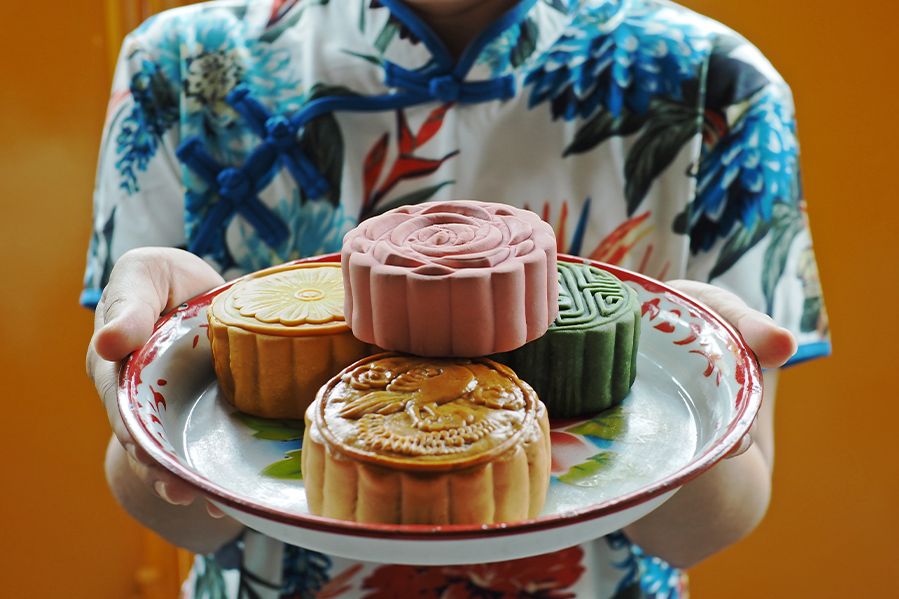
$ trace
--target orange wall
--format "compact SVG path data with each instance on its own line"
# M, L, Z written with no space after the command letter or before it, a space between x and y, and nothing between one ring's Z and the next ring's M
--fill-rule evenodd
M84 353L93 317L77 303L90 220L90 195L108 81L102 13L98 2L25 2L5 2L0 53L0 137L0 201L3 206L0 239L5 257L0 288L4 316L0 329L0 365L4 400L2 446L4 491L0 496L3 519L2 595L8 597L52 597L125 598L133 596L133 580L138 561L141 534L107 494L102 476L102 457L109 430L99 404L84 373Z
M823 282L834 331L835 356L785 373L778 403L778 459L775 502L767 520L751 538L693 571L693 597L883 597L892 568L899 525L899 455L893 442L899 410L890 376L895 325L892 303L897 294L896 194L890 185L895 169L890 151L899 137L894 99L899 93L895 66L897 10L886 0L850 5L842 0L754 0L687 0L687 4L732 25L759 45L793 85L798 104L806 186ZM5 516L1 563L3 596L115 599L138 596L138 566L148 562L146 536L112 503L103 484L101 462L108 427L83 371L83 357L92 317L76 305L88 235L91 185L108 84L102 3L93 0L61 2L14 2L6 11L0 49L0 203L0 245L7 256L0 287L4 317L0 329L0 374L4 395L2 447L4 478L0 507Z
M683 3L730 25L760 46L793 87L797 105L804 177L819 266L832 327L834 356L785 372L777 401L777 458L774 505L760 529L746 541L701 565L692 575L695 598L815 597L820 598L895 596L895 563L899 530L899 456L895 442L899 411L895 381L896 321L892 305L899 292L896 226L899 222L894 148L899 134L895 102L899 89L895 59L899 47L897 4L890 0L870 0L854 3L837 0L687 0Z

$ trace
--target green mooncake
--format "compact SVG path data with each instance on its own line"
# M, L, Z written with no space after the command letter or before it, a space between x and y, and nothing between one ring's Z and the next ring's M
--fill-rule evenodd
M621 402L628 393L636 377L636 360L640 329L641 312L636 293L612 274L593 266L559 261L558 266L560 288L558 316L545 335L513 351L498 355L495 359L510 366L520 378L533 387L553 418L568 418L599 412Z

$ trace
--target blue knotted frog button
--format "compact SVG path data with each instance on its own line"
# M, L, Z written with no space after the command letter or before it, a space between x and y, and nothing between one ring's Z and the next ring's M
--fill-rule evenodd
M459 99L461 88L460 82L453 75L443 75L429 80L429 89L430 95L439 100L445 102L453 102Z

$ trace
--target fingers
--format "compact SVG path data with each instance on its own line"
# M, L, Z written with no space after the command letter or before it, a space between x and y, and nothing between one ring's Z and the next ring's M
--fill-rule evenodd
M797 347L796 340L788 330L779 326L766 315L753 311L735 324L747 343L757 355L760 365L764 368L776 368L781 366L795 354Z
M751 448L753 444L753 440L750 433L746 433L740 440L724 457L726 459L734 458L743 454Z
M192 505L200 495L193 487L162 469L136 456L132 450L127 453L129 466L142 482L152 489L156 496L171 505L178 506L185 506ZM204 500L205 508L209 516L216 519L225 518L225 513L211 502Z
M748 345L756 355L762 368L775 368L783 365L796 351L796 342L791 332L780 326L767 315L752 309L736 295L724 289L710 285L693 281L676 280L667 283L678 290L682 291L710 307L733 325L740 333Z
M142 248L128 252L117 261L96 311L95 320L95 331L91 344L97 354L105 360L116 361L123 358L147 341L160 315L176 307L188 299L222 283L222 278L211 267L198 257L185 251L171 248Z
M206 500L206 510L209 515L213 518L218 519L224 518L226 514L214 504Z
M146 455L140 456L140 449L133 445L126 447L126 454L129 467L136 476L161 499L172 505L179 505L183 506L190 505L194 502L198 495L195 489L185 482L155 464Z
M86 355L86 366L105 408L116 439L126 455L132 471L161 498L174 505L188 505L194 501L196 494L192 487L158 466L136 445L124 425L118 411L117 396L120 361L147 341L160 314L170 310L192 297L222 283L222 278L207 264L197 257L185 251L168 248L144 248L128 252L117 261L95 314L95 331Z

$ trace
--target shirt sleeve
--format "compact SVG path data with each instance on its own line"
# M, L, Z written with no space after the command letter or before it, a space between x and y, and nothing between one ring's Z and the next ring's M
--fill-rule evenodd
M809 227L807 206L802 191L792 94L786 84L755 48L737 36L720 39L711 56L706 83L702 150L698 166L696 193L683 225L691 240L687 277L705 281L735 292L752 307L767 314L794 333L800 347L788 365L831 353L828 322Z
M180 167L175 156L179 133L178 73L173 71L177 66L173 64L167 68L161 67L144 39L134 32L124 40L116 70L100 150L93 197L92 236L89 244L81 303L87 307L95 307L116 260L129 249L144 246L164 246L177 247L185 245L183 197L184 193Z

